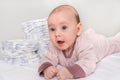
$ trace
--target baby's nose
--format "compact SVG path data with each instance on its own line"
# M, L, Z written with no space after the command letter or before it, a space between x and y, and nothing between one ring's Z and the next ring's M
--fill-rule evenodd
M56 31L56 37L61 36L61 32L60 31Z

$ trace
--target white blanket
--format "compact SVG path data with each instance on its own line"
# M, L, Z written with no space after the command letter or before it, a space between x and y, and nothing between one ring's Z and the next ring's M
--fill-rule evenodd
M116 54L114 54L109 56L105 58L100 62L99 62L95 72L87 77L78 79L76 80L120 80L120 53ZM0 80L44 80L44 78L39 76L37 71L38 69L38 64L33 64L24 66L12 65L6 63L0 62ZM55 79L51 79L53 80L57 80L57 78L53 78Z

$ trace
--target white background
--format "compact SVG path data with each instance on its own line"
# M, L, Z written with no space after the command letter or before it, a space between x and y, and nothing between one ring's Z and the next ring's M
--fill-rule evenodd
M75 7L78 11L80 15L81 20L83 24L83 30L90 28L96 29L94 30L97 32L103 34L107 36L111 36L116 34L116 33L120 31L120 0L0 0L0 41L14 39L22 39L24 35L24 33L19 25L23 22L30 20L38 19L47 17L51 10L57 6L63 4L69 4Z

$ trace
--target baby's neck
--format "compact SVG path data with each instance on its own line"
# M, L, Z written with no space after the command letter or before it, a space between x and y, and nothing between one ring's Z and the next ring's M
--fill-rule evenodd
M63 52L67 58L68 57L71 55L71 50L67 51L69 50L65 51L67 50L63 50Z
M73 52L74 45L72 45L72 46L67 49L68 50L63 50L63 52L65 56L66 57L70 57L72 54L72 50Z

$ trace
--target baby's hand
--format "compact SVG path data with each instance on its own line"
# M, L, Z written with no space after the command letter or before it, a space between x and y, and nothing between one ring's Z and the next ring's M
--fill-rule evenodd
M68 70L66 67L61 67L58 71L57 76L58 80L62 80L71 79L73 78L73 76Z
M46 79L48 80L54 77L57 73L57 68L55 66L51 66L47 68L46 68L43 73L44 73L45 80Z

